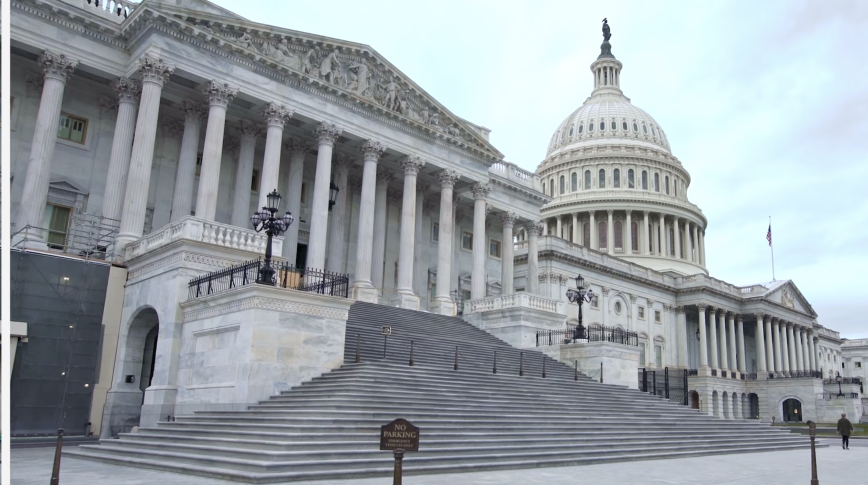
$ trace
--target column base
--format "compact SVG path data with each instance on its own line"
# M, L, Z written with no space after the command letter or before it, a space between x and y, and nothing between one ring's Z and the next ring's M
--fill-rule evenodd
M700 366L700 367L697 371L697 376L700 377L710 377L711 375L711 368L707 366Z
M411 292L407 293L398 292L392 300L391 304L396 307L418 311L420 308L420 298Z
M455 306L451 299L445 299L441 298L437 298L429 304L429 309L431 313L448 316L455 316Z
M378 290L369 284L356 282L352 286L350 294L350 298L359 301L371 303L379 303L379 297Z

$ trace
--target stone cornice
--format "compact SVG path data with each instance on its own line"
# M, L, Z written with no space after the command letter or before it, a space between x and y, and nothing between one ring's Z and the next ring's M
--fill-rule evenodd
M637 203L661 206L690 212L702 222L703 228L707 226L707 219L699 208L692 204L689 205L681 203L680 205L674 197L671 201L664 200L619 197L615 198L586 200L551 201L540 209L541 217L553 217L579 211L586 211L590 209L579 210L576 206L591 204L607 204L616 203L620 204L629 203ZM565 212L557 212L557 209L570 208ZM630 210L643 210L645 209L634 207ZM608 208L601 208L595 210L605 210ZM621 190L630 190L628 189L618 189ZM639 217L634 220L640 220Z
M489 179L490 183L521 195L523 197L532 201L545 203L551 201L551 198L538 191L514 183L495 175L490 174Z
M343 320L347 320L349 309L354 301L349 299L281 288L252 284L198 298L181 302L184 323L252 309L258 309L292 313Z
M84 10L58 2L38 0L13 0L10 6L26 14L58 25L68 30L73 31L120 50L124 50L126 43L119 37L120 29L119 25L112 24Z

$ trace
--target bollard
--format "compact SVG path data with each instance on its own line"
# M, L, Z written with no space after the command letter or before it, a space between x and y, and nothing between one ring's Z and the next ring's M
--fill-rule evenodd
M410 346L410 355L409 366L414 366L414 360L413 353L414 347L414 343L411 339Z
M50 481L50 485L59 485L59 479L61 459L62 443L64 431L63 428L59 428L57 432L57 441L55 454L53 466L52 475Z
M497 373L497 365L496 367L497 361L497 352L495 349L494 354L493 371L493 375Z
M357 334L357 345L355 359L355 363L360 363L360 334Z
M455 351L454 366L454 370L458 371L458 347L457 345Z
M542 367L542 378L546 378L546 365L545 356L543 356Z
M393 451L395 460L394 471L393 485L402 485L402 462L404 454L405 453L403 449L397 449Z
M574 381L578 381L578 372L577 359L575 362L575 368Z
M520 363L519 376L523 376L523 352L520 352Z
M809 485L819 485L817 474L816 460L815 445L816 425L813 421L809 420L806 424L809 426L809 430L811 446L811 465L812 477Z
M604 384L603 379L603 362L601 362L600 380L601 385L603 382Z

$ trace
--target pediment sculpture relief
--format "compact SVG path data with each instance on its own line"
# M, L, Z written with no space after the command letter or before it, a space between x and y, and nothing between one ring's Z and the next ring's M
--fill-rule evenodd
M781 295L782 303L785 307L794 308L794 298L792 293L789 288L784 288Z

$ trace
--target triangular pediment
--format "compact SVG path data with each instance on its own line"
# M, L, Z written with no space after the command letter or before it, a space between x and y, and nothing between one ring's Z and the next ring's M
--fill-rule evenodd
M49 187L53 189L61 190L74 193L87 195L87 193L81 188L69 181L64 179L54 181L50 182Z
M296 78L304 83L411 126L446 143L468 150L490 163L503 159L503 155L487 140L480 128L455 115L416 84L370 46L248 21L203 0L181 0L179 5L172 5L165 0L143 3L142 8L150 8L173 19L182 21L181 30L200 39Z
M791 280L783 282L777 282L769 291L765 296L764 299L768 300L799 312L808 314L815 315L811 306Z

